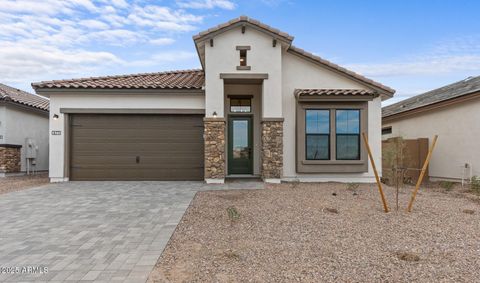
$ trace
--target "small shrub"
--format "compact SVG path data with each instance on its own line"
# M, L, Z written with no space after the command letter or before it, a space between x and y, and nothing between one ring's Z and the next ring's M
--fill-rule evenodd
M439 185L447 191L453 190L452 189L454 185L454 182L446 181L441 181Z
M347 183L347 190L356 191L354 190L358 189L359 185L358 183Z
M480 194L480 177L476 176L473 176L471 179L471 181L470 188L473 193Z
M227 210L228 215L230 219L230 220L234 221L232 220L237 220L240 216L240 215L236 208L232 206L233 207L228 207Z

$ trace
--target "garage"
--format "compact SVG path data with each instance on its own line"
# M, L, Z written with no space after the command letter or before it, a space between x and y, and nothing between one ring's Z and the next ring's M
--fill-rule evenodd
M169 114L69 114L70 158L70 180L199 180L203 180L204 175L203 124L203 115Z

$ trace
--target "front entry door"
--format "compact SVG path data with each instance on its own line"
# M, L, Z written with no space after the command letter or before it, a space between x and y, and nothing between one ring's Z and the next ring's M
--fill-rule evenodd
M253 174L253 167L252 126L252 117L238 116L240 117L231 116L229 119L229 126L228 131L229 135L228 140L228 174Z

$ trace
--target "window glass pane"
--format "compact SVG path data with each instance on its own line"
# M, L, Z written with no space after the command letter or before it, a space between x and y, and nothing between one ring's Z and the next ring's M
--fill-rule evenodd
M234 120L232 127L232 133L233 139L232 143L233 151L233 158L237 159L240 158L248 158L249 153L248 146L248 137L249 139L248 130L248 120Z
M247 113L251 112L251 99L247 99L249 98L245 99L231 99L230 102L230 112L243 113Z
M359 135L345 135L339 134L341 135L336 135L336 158L339 160L360 160L359 141Z
M307 135L306 138L306 159L309 160L325 160L329 159L329 135Z
M240 66L246 66L247 62L247 50L240 50Z
M360 110L336 110L336 133L339 134L359 134L360 128Z
M330 123L329 110L306 110L306 133L309 134L329 134L330 130Z

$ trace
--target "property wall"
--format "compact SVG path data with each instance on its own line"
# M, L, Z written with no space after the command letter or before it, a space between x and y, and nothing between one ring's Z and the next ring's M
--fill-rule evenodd
M5 134L6 130L5 126L5 122L6 106L2 105L0 105L0 144L5 144Z
M205 109L205 99L203 94L188 94L140 93L133 91L133 93L127 94L97 94L89 93L75 94L67 93L50 95L50 116L56 114L60 117L56 120L50 119L50 131L61 131L62 135L50 135L50 168L49 172L51 181L64 181L68 180L64 174L65 146L65 115L60 112L60 108L104 109Z
M261 107L262 85L256 85L252 84L246 85L227 84L224 91L225 93L225 112L227 116L229 113L229 102L228 95L253 95L252 104L253 126L253 151L254 159L253 163L254 175L260 175L261 137ZM227 152L228 143L226 143L225 148L225 152ZM228 168L228 158L227 158L225 167ZM225 133L228 138L228 126Z
M431 179L449 179L460 180L463 176L469 177L472 175L480 176L480 149L478 138L480 135L480 98L464 102L406 117L400 120L384 123L383 127L392 126L392 134L382 136L383 139L400 136L407 139L424 138L429 138L430 144L436 133L439 137L430 162L429 173ZM470 164L471 169L465 169L465 164Z
M48 115L34 112L12 105L6 105L4 117L2 120L2 126L5 130L4 139L4 143L22 145L21 152L21 170L22 172L26 171L26 158L25 154L26 146L25 139L30 138L34 139L38 147L35 170L40 171L48 170L49 161L48 159L49 153L48 126Z
M280 42L273 48L272 43L273 38L252 28L247 27L245 33L241 34L241 28L240 27L227 31L215 37L213 47L207 42L205 46L205 70L206 116L210 118L215 110L219 117L224 117L224 84L223 79L220 79L220 73L242 73L251 74L266 73L269 77L263 82L263 110L262 108L263 117L282 117L281 83L282 77L282 63L281 52L282 48ZM247 65L251 66L251 70L245 71L240 71L235 68L239 65L239 52L235 46L251 46L251 50L247 51Z
M374 174L370 165L367 173L339 173L317 174L304 174L296 173L295 165L296 161L296 152L295 143L296 127L295 112L296 100L294 96L294 89L299 88L305 88L368 89L367 87L342 75L336 73L289 52L284 52L282 65L283 75L282 91L283 101L284 129L284 167L283 174L285 180L318 181L361 182L374 182ZM368 103L368 137L372 152L375 158L377 169L381 171L381 98L379 97Z

